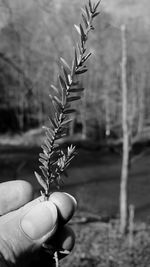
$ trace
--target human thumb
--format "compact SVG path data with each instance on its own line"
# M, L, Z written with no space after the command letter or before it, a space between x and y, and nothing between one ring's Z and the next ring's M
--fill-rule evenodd
M57 210L55 205L50 201L45 201L40 203L34 207L26 213L22 217L20 221L20 225L23 232L27 238L33 241L37 241L37 243L39 243L43 242L48 238L55 232L57 224Z
M7 217L1 218L0 223L0 251L5 261L15 264L21 256L25 256L28 253L32 254L35 250L39 248L42 244L44 242L54 234L56 230L57 226L57 209L55 205L50 201L42 201L37 204L30 207L26 209L25 207L17 211L11 212Z

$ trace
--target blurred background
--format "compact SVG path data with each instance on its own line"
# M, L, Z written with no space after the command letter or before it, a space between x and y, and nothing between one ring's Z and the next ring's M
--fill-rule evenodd
M114 219L118 218L119 208L120 182L123 178L123 164L126 154L128 158L126 171L127 185L123 190L127 198L127 207L130 207L130 230L133 230L134 219L149 226L150 218L150 77L150 0L103 0L100 5L100 15L95 18L94 23L95 30L90 33L87 49L93 54L88 61L88 72L83 75L81 79L85 90L82 100L76 103L76 112L70 125L67 136L62 142L62 146L67 146L70 142L77 146L77 155L68 169L68 178L64 178L64 184L61 189L73 194L78 199L78 211L74 221L75 229L78 234L78 244L74 254L75 260L70 259L72 266L149 266L150 244L148 237L148 232L142 232L144 236L135 238L136 244L140 244L140 250L133 251L133 231L129 234L131 238L127 246L125 260L115 257L119 256L120 243L116 243L116 235L109 231L112 224L103 225L91 223L95 221L109 222ZM42 126L48 124L48 117L50 117L50 100L48 96L51 92L51 84L58 85L57 76L60 70L60 57L64 57L71 66L74 48L77 40L77 35L74 29L74 24L79 24L81 20L81 8L89 1L73 0L0 0L0 181L24 179L30 182L34 187L36 197L40 188L33 174L38 168L38 157L44 137ZM128 248L133 255L128 255ZM63 266L71 266L68 262ZM116 249L114 254L112 247Z
M5 133L9 132L16 133L21 133L31 129L41 127L48 117L50 101L48 97L51 83L57 84L57 76L59 69L59 60L60 56L65 58L70 63L71 61L73 48L76 38L73 25L80 23L81 12L80 7L82 7L85 1L72 0L71 3L66 0L57 1L35 0L28 1L18 0L11 1L7 0L3 0L0 4L0 13L1 17L0 26L0 76L1 89L0 92L0 132ZM128 59L127 68L127 82L129 90L129 95L128 99L130 120L132 120L134 137L147 129L150 120L149 71L150 56L149 49L149 24L148 1L142 1L139 5L138 1L118 1L106 0L101 3L101 14L95 21L95 25L96 31L92 32L89 42L89 49L93 55L89 61L89 68L88 75L84 76L83 81L86 91L82 105L79 102L78 111L75 119L74 126L71 133L83 132L86 136L96 140L99 140L110 134L117 139L121 136L121 73L120 69L121 57L121 38L120 27L122 23L125 23L127 28L127 55Z
M128 190L129 196L129 202L135 206L137 219L146 221L150 220L150 163L150 152L149 147L150 141L150 46L150 5L148 0L141 1L133 0L104 0L100 5L100 14L94 21L95 31L91 32L88 43L88 50L93 53L88 63L88 72L82 76L83 85L86 89L82 100L76 103L77 111L68 130L68 136L63 143L76 143L78 150L78 154L69 168L69 177L65 181L63 188L74 194L79 201L80 210L88 211L107 216L116 216L119 211L119 188L121 171L123 130L122 129L122 72L121 68L122 56L122 38L121 25L126 25L125 39L126 43L126 61L127 113L128 123L130 127L130 133L132 144L132 154L136 159L133 163L130 173ZM34 178L33 171L38 168L38 155L44 134L41 127L47 124L50 113L50 100L48 96L51 92L50 84L57 84L57 76L60 69L60 57L65 58L71 65L73 51L77 38L74 28L74 24L79 24L81 20L81 9L87 1L75 0L26 0L0 0L0 7L0 177L1 181L16 179L25 179L31 182L38 192L39 186Z

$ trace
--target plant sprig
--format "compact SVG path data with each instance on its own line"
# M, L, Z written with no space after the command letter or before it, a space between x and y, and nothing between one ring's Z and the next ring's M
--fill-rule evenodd
M44 143L41 147L43 152L39 154L39 160L41 164L39 167L41 171L41 175L35 171L35 175L38 181L43 188L44 192L45 199L49 199L51 184L55 184L59 188L62 174L68 166L75 155L75 146L72 145L68 146L67 151L61 148L58 142L60 139L66 135L69 124L72 120L70 115L76 111L71 105L71 103L80 99L81 98L81 94L84 90L79 80L79 76L83 74L88 71L86 64L85 64L91 55L91 53L87 53L86 43L88 39L89 32L94 29L93 24L93 20L99 13L97 9L100 3L100 0L96 4L92 4L90 0L86 6L82 10L82 21L79 25L75 25L75 28L79 36L79 41L74 49L74 55L72 60L72 64L71 68L64 58L60 58L61 66L61 71L59 75L58 74L59 88L54 85L51 86L54 92L54 96L50 95L51 103L53 111L53 116L49 118L49 127L44 127L45 131L45 138Z

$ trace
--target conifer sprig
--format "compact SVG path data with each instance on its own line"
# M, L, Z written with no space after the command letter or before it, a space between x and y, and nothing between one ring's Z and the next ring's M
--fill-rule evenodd
M51 103L53 111L53 116L49 118L49 127L44 127L45 131L45 137L44 144L40 147L42 147L42 153L39 154L39 160L41 164L39 167L41 171L41 175L35 171L35 175L38 181L44 190L44 195L47 200L50 194L50 187L53 182L57 187L59 187L62 174L75 156L75 148L72 144L67 150L68 151L63 150L59 144L58 145L58 140L66 135L66 131L69 125L72 120L70 115L76 111L71 105L71 103L81 98L81 94L84 90L79 80L79 76L83 74L88 71L86 64L85 64L92 53L87 53L86 43L88 39L89 31L94 30L93 23L93 19L100 13L96 11L100 3L99 0L96 4L92 4L90 0L86 6L82 10L82 21L79 25L75 25L75 28L79 36L79 41L74 49L74 54L71 68L64 58L60 58L61 66L61 72L58 76L59 88L54 85L51 86L54 92L54 96L50 95Z

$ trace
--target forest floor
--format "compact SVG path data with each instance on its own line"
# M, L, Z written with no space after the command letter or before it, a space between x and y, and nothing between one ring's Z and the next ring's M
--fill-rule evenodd
M129 235L129 234L122 238L118 230L119 228L117 220L112 220L108 223L98 222L93 222L74 224L73 228L76 234L76 242L75 247L70 257L66 257L62 262L61 266L66 267L105 267L150 267L150 230L146 224L142 223L135 224L134 232L133 236Z
M84 149L78 148L78 154L68 170L68 178L64 178L64 184L61 189L74 195L78 202L78 208L76 213L71 222L76 234L76 244L71 256L63 260L62 266L67 267L75 267L79 266L94 267L126 267L131 266L146 267L150 266L150 182L150 151L148 148L145 154L134 162L130 172L128 191L129 199L129 204L133 204L135 208L135 224L132 247L129 241L129 236L122 238L119 234L118 227L119 193L119 185L121 165L121 156L106 149ZM29 142L26 143L21 140L17 143L17 138L9 143L6 137L1 139L0 144L0 182L15 179L23 179L31 182L35 190L35 197L38 193L40 188L33 174L34 170L38 170L38 155L40 151L40 142L38 138L33 144Z

